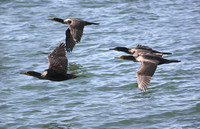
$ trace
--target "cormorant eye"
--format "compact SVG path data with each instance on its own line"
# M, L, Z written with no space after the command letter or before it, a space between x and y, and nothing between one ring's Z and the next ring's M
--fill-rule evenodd
M67 24L71 24L71 21L70 20L66 21L69 23Z

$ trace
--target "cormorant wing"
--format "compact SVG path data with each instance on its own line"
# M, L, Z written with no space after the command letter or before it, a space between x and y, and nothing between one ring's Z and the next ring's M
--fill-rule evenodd
M150 47L137 44L135 49L141 49L152 50L152 48L150 48Z
M135 56L138 55L148 54L152 53L152 48L150 48L150 47L137 44L135 49L134 47L131 51L134 51L133 55Z
M76 43L72 36L69 28L66 30L66 51L68 52L72 51Z
M85 25L85 21L80 20L76 19L73 19L70 25L69 26L70 31L71 35L73 38L75 42L80 42L83 32L84 27Z
M156 51L155 53L155 51L151 49L147 49L143 48L145 49L139 48L141 49L135 49L133 56L134 54L134 56L139 55L144 55L153 54L155 56L162 57L163 55L163 53Z
M148 51L160 57L162 57L163 54L171 54L173 53L165 52L161 52L154 50L151 48L147 46L139 45L137 44L136 48L134 49L140 49L141 51L141 49L145 51Z
M60 42L56 48L54 50L48 57L49 65L49 69L52 69L61 73L66 73L67 71L68 61L65 55L65 44L62 42Z
M138 88L143 91L144 91L146 90L148 85L149 85L151 78L156 70L157 66L157 64L152 62L141 62L141 65L139 69L136 74L137 78Z

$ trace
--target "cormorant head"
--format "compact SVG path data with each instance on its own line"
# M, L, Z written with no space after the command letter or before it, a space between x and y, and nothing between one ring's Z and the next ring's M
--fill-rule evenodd
M124 55L117 57L114 58L129 60L132 61L136 61L135 57L131 56Z
M112 48L108 50L113 50L120 51L127 52L129 49L125 47L114 47L116 48Z
M113 50L125 52L129 54L133 54L129 48L123 47L114 47L116 48L112 48L108 50Z
M64 20L59 18L50 18L52 19L47 19L49 20L56 21L64 24Z

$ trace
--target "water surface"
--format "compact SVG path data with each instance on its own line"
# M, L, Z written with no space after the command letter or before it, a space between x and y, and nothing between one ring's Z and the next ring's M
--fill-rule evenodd
M186 0L163 0L159 1L153 0L102 0L96 1L82 0L53 0L49 1L39 0L28 1L22 0L1 0L0 17L0 53L0 111L1 115L0 120L0 128L8 128L12 129L21 128L61 128L78 129L83 128L87 129L92 128L125 128L129 129L136 128L199 128L200 126L200 57L200 2L197 0L184 1ZM52 17L67 18L79 18L93 22L99 22L100 26L85 26L84 33L81 42L76 45L72 53L67 53L69 64L69 72L75 74L83 76L79 78L60 82L54 82L46 80L41 80L32 77L19 74L20 72L30 70L41 72L48 67L47 54L43 53L49 53L56 47L59 41L65 41L65 31L68 26L47 20ZM117 46L123 46L133 48L138 44L146 45L160 51L165 51L173 53L173 55L168 55L164 58L171 59L177 59L183 61L178 63L162 65L158 67L146 92L141 92L137 87L137 79L135 74L141 64L122 60L113 59L116 56L124 55L124 53L108 50Z

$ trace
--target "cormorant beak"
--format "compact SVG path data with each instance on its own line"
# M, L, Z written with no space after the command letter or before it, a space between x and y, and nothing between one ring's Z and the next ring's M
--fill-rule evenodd
M47 19L50 20L55 21L53 17L52 19Z
M30 75L27 73L27 72L20 72L20 74Z
M120 57L113 57L119 59L123 59L122 56L118 56Z
M116 50L116 48L111 48L108 50Z

